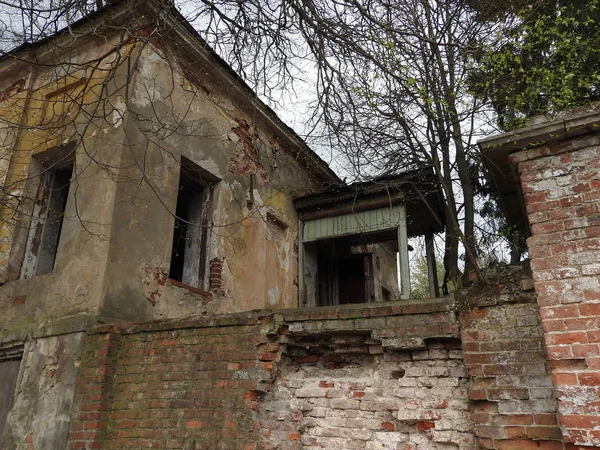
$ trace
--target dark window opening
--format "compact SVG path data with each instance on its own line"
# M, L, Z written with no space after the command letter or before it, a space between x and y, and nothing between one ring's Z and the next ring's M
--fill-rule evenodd
M73 170L73 166L71 162L62 161L49 166L43 166L40 176L40 181L35 200L21 273L21 278L28 278L53 272L62 229L67 201Z
M328 306L388 301L400 297L398 278L398 243L394 239L397 230L383 230L378 232L349 235L311 241L302 244L301 264L303 269L301 276L301 302L308 306Z
M322 306L364 303L375 301L374 282L373 259L372 253L363 251L357 253L358 249L365 246L356 246L351 240L337 239L319 241L307 251L307 255L316 251L317 305Z
M186 159L182 158L182 162L175 215L175 223L173 235L171 261L170 265L169 278L196 288L203 288L206 271L206 250L208 237L209 217L211 198L211 190L209 185L205 184L199 167Z
M371 274L370 265L372 260L370 254L363 254L346 257L338 260L338 267L339 275L338 279L339 287L339 304L346 304L363 303L371 301L370 287L371 283Z
M8 449L2 439L2 432L5 427L8 415L13 405L14 398L22 355L23 348L22 347L0 350L0 439L0 449Z

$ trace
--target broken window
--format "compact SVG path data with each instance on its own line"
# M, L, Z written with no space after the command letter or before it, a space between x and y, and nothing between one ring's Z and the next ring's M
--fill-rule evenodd
M211 201L211 177L197 165L186 159L182 159L175 217L169 278L178 281L195 288L204 288L207 263L207 253L208 231L210 225Z
M34 157L34 164L38 173L35 178L40 179L35 199L21 272L21 278L27 278L52 272L55 263L69 190L73 169L72 149L50 150Z
M2 440L2 431L4 430L9 412L12 408L22 354L23 350L21 347L6 349L0 349L0 438L0 449L6 448Z

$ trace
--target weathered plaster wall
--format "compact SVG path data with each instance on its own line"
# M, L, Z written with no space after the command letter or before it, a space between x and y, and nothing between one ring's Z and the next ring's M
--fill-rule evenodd
M5 183L27 198L15 222L13 209L5 207L0 240L5 296L1 300L4 310L0 329L9 328L13 334L23 327L76 315L97 316L101 302L104 320L139 320L219 313L265 307L288 307L297 305L297 221L291 196L306 193L320 186L306 166L294 159L266 127L254 123L252 111L247 111L223 89L222 80L203 80L192 85L177 69L179 61L167 61L150 45L139 51L130 46L121 51L131 53L132 64L113 63L114 55L108 55L96 72L77 72L67 76L57 68L34 70L23 64L24 73L8 67L2 106L13 113L24 107L23 124L48 123L37 132L24 134L17 128L3 129L2 173ZM198 293L167 282L181 154L187 157L220 181L213 183L214 199L204 292L211 288L209 261L215 261L214 271L220 285L210 293ZM33 154L72 140L77 141L75 170L53 273L25 280L18 280L38 178L30 162ZM76 107L95 111L97 120L86 122L68 108L58 111L50 100L56 93L78 97ZM107 51L111 43L88 42L72 49L69 60L79 62ZM106 89L99 103L97 95L102 84ZM130 98L125 98L125 86L129 86ZM67 126L58 125L67 116Z
M0 158L7 170L2 176L4 180L3 190L21 199L19 209L13 201L3 202L2 219L0 230L0 262L4 293L0 301L3 313L0 319L0 342L9 339L5 335L24 337L48 322L78 315L92 316L97 314L103 290L103 275L109 248L110 226L116 186L113 180L119 168L121 154L113 149L121 147L124 136L120 120L112 120L122 104L121 90L127 78L121 65L110 72L113 62L112 55L100 60L95 70L73 71L76 63L105 54L113 43L105 40L97 41L82 39L80 45L68 49L69 68L59 64L54 67L31 65L22 62L4 63L3 70L9 86L4 92L0 106L20 115L17 125L1 121L13 138L4 140ZM33 206L40 179L41 164L32 164L33 158L47 150L65 144L74 144L75 166L53 273L24 280L19 279ZM109 93L100 100L97 94L101 85ZM42 60L66 55L42 54L37 56ZM94 113L99 109L104 109L101 117ZM65 98L72 98L72 103L65 102Z
M35 339L27 342L24 349L13 405L4 428L4 448L17 450L52 449L66 449L78 364L78 355L84 339L83 332L52 337Z
M297 306L297 220L292 198L319 187L310 171L292 158L266 127L254 123L251 111L246 111L224 88L223 81L202 77L193 83L179 71L179 62L167 58L158 48L147 46L141 50L128 104L131 110L125 122L126 141L124 159L130 164L120 180L111 236L113 240L103 316L136 321L153 318L163 318L238 311L266 307L279 308ZM213 206L207 262L217 259L222 269L220 288L204 295L188 291L165 280L168 275L181 154L195 163L212 178ZM210 286L207 272L202 290L208 291Z
M600 448L600 412L598 398L600 382L600 335L599 330L600 310L600 134L593 132L582 136L537 147L517 153L512 157L518 168L532 234L528 241L531 265L552 375L562 431L566 441L581 446L572 448Z

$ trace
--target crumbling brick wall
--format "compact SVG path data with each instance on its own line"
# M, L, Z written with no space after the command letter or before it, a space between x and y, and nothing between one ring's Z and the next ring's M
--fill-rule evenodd
M308 337L297 339L293 346L288 345L288 353L271 391L262 400L260 417L263 431L269 437L273 448L332 449L384 449L405 450L428 449L434 450L475 449L469 413L466 387L468 383L459 342L453 339L428 341L426 348L420 350L384 351L379 344L364 336L339 334L315 340ZM297 445L291 446L289 441L296 441Z
M82 359L68 449L133 448L213 449L219 448L254 449L258 438L253 431L254 423L252 411L254 392L267 389L272 375L272 361L277 359L278 344L269 344L256 313L196 322L193 326L184 322L172 323L154 323L129 329L125 327L106 327L98 329L88 336Z
M511 156L518 167L532 235L527 241L537 296L559 409L560 424L566 441L587 448L600 448L599 388L600 384L600 175L600 134L592 133L579 137L538 146Z
M533 284L527 269L523 271L519 266L501 268L494 274L488 272L488 284L472 288L466 297L461 299L461 333L463 345L464 359L471 381L468 397L472 402L474 432L482 449L523 450L531 448L550 450L561 450L563 445L556 417L556 402L553 395L551 375L547 360L540 318L538 313Z
M102 327L88 333L81 364L69 442L70 449L125 448L236 449L315 449L319 448L419 450L464 450L483 448L502 450L542 449L553 450L564 449L555 421L553 401L533 293L519 289L488 290L484 293L461 302L462 334L459 329L457 305L453 298L270 312L253 312L202 319Z
M114 448L249 449L290 449L309 448L312 442L330 448L344 444L345 448L414 449L420 442L437 449L473 448L468 413L465 372L461 357L456 316L452 298L441 300L327 309L297 310L263 314L255 312L189 321L160 322L131 326L102 327L88 334L82 359L69 442L70 449ZM337 445L327 439L340 439Z

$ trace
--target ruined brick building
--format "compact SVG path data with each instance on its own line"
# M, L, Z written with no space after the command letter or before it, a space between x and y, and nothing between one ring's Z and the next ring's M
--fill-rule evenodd
M441 197L429 169L351 186L345 185L314 152L261 101L174 10L157 1L116 1L49 40L14 50L0 60L0 177L3 186L0 237L0 449L172 448L177 449L353 449L440 450L485 448L503 450L600 449L598 314L600 304L598 211L600 152L597 130L600 114L591 111L481 143L511 222L527 234L532 266L507 268L466 293L440 298L434 269L430 281L431 299L409 300L408 236L425 235L430 269L434 268L432 238L445 225Z

